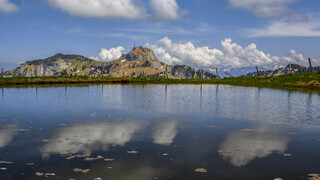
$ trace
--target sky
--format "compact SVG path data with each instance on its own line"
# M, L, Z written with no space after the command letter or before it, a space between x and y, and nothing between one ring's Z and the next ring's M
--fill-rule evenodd
M7 69L16 67L23 62L52 56L57 53L72 54L78 54L101 61L108 61L116 59L122 54L130 51L134 45L147 47L152 49L159 60L171 64L183 64L190 65L196 68L204 68L210 70L217 68L244 68L257 66L270 69L292 63L307 65L307 58L312 58L313 65L320 65L320 1L316 0L115 0L0 0L0 67Z

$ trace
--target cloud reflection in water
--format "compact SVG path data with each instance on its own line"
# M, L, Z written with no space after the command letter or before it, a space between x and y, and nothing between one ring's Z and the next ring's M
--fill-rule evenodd
M226 140L221 144L220 149L226 153L221 153L224 159L229 160L233 166L238 167L244 166L256 158L261 158L266 157L270 155L274 152L283 153L287 150L287 145L290 140L286 137L281 135L280 130L263 127L264 128L260 127L251 132L249 131L241 131L231 132L228 136Z
M49 140L49 142L43 146L40 150L46 158L49 154L47 153L56 154L67 152L73 152L77 153L79 152L87 154L85 155L90 155L92 151L100 149L108 150L109 146L114 144L122 146L131 140L134 134L144 129L145 125L143 123L136 121L129 121L121 123L97 123L77 125L70 127L63 128L56 131Z
M43 158L48 158L52 154L62 154L70 152L77 153L83 153L86 155L91 155L92 151L101 149L107 151L111 145L117 145L124 146L127 142L132 141L133 137L139 133L143 133L146 128L146 121L140 121L132 120L130 121L121 122L113 123L101 123L81 124L63 128L56 130L46 144L45 144L40 148L40 152L43 154ZM151 133L152 142L157 144L164 145L169 145L172 143L178 132L178 122L171 120L156 120Z
M19 129L18 130L18 125L12 124L8 125L0 125L0 148L2 148L6 146L13 138L14 135L18 133Z

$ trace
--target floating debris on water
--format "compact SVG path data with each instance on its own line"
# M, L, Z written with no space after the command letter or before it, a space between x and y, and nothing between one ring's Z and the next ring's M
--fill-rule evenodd
M291 154L287 153L283 155L286 157L291 157L293 155Z
M76 168L72 170L77 173L84 173L85 174L89 172L91 170L89 169L84 169Z
M114 168L110 166L106 168L111 169Z
M208 126L206 127L208 128L218 128L215 126L210 125Z
M90 114L90 116L94 117L98 114L97 113L94 113Z
M75 146L83 145L83 143L79 142L72 142L68 144L71 145L77 145Z
M28 129L21 129L18 131L23 132L30 132L30 130Z
M163 153L162 156L168 156L170 154L167 153Z
M137 154L139 152L137 151L127 151L128 154Z
M116 159L110 159L106 158L106 159L103 160L107 162L113 161Z
M0 167L0 170L7 170L7 168L5 167Z
M254 132L256 130L250 129L242 129L239 131L244 132Z
M68 160L70 160L76 158L76 156L70 156L65 158Z
M94 178L94 180L102 180L102 178L98 177L99 178Z
M0 164L13 164L13 162L7 161L0 161Z
M231 152L223 150L222 151L221 149L217 151L218 153L223 154L230 154Z
M201 173L207 173L207 170L203 168L198 168L194 170L196 171L194 172Z
M36 164L34 163L26 163L27 166L34 166Z
M69 126L66 124L59 124L59 126Z
M287 134L289 135L296 135L298 133L291 132L289 133Z
M48 142L50 140L46 139L44 139L40 141L44 142Z
M308 174L308 180L320 180L320 174Z
M34 174L37 176L43 176L44 174L45 173L37 172Z
M45 175L46 177L51 176L56 176L56 174L54 173L46 173Z
M87 157L83 160L86 161L92 161L96 160L103 159L103 156L99 155L95 158Z

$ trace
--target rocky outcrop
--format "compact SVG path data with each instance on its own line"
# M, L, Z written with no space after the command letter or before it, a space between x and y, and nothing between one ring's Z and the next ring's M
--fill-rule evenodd
M128 53L122 55L119 59L108 62L101 62L77 55L68 55L58 54L49 58L36 60L32 61L28 61L22 64L17 68L13 70L5 72L5 77L11 77L20 76L27 77L50 76L79 76L102 77L129 77L133 78L137 77L158 78L164 78L166 77L176 79L214 79L216 76L208 72L201 70L196 70L189 66L178 65L174 66L165 64L157 59L153 51L147 48L141 47L135 47Z
M262 71L260 71L260 76L267 76L265 77L273 76L286 75L290 74L290 65L287 65L287 66L283 68L279 68L274 70ZM310 72L310 67L308 67L301 65L295 64L291 64L291 69L292 73L297 74L301 73L305 73ZM246 76L251 77L259 76L257 72L253 72L246 75ZM313 71L320 71L320 66L315 66L317 67L313 67Z

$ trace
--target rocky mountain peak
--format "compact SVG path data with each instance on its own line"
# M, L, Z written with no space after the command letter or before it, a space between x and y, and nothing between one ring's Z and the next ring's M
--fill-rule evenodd
M158 61L158 60L155 56L154 52L151 49L143 47L139 46L141 47L133 47L133 48L129 53L122 55L122 58L124 58L129 61L142 60L140 59L149 60Z

